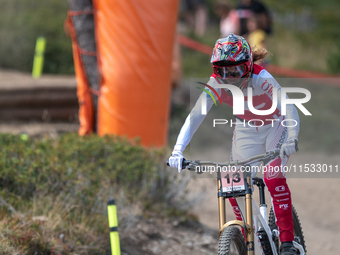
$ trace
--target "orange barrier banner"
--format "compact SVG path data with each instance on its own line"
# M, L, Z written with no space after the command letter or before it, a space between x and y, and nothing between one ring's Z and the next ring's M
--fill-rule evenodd
M77 84L77 94L79 105L79 111L78 115L79 117L80 127L78 133L81 135L89 134L93 132L94 117L94 113L91 93L86 76L84 67L83 63L81 59L79 46L77 45L76 35L70 16L66 21L72 40L73 55L75 71Z
M95 28L97 40L98 63L101 74L100 95L98 105L98 133L102 135L107 134L126 135L131 138L140 137L143 145L150 146L165 146L167 142L167 132L171 89L170 85L171 63L178 8L178 0L132 0L128 1L114 0L94 0L95 16Z

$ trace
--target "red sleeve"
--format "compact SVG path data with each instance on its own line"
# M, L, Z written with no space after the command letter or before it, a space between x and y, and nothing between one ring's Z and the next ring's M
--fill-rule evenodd
M262 66L255 64L254 63L253 72L254 74L258 75L264 68Z

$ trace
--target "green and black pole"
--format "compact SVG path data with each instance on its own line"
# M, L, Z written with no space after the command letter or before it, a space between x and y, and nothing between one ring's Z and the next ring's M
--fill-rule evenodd
M118 228L118 224L117 211L115 201L114 199L110 199L112 200L108 200L108 216L110 231L111 255L119 255L121 254L120 250L120 246Z
M33 65L32 73L32 77L36 79L40 77L42 73L43 69L44 58L44 54L46 45L46 41L45 37L41 36L37 38L36 43L34 60Z

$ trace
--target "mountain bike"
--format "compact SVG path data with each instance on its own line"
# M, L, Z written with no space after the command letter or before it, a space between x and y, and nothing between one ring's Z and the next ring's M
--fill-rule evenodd
M203 173L202 166L210 167L214 166L218 168L217 175L218 204L219 216L219 244L218 255L261 255L280 255L279 249L280 245L278 228L275 222L275 216L272 207L267 222L267 206L265 200L265 191L264 193L265 184L262 178L255 177L251 179L251 162L261 161L265 164L279 156L281 150L276 150L241 160L223 162L203 161L198 161L183 160L183 168L199 173ZM294 206L292 210L293 215L294 235L294 239L293 244L301 255L306 255L306 248L301 225ZM237 210L241 213L242 220L233 220L226 222L226 209L225 200L230 198L235 198L238 206ZM258 208L252 197L253 192L252 188L252 184L258 187L259 191L260 204Z

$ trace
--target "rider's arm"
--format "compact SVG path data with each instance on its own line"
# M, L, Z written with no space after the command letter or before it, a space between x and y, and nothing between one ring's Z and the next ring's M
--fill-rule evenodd
M293 104L288 104L286 107L286 119L292 119L296 121L297 122L292 121L288 121L286 122L289 127L287 127L288 131L288 139L294 139L298 140L299 129L300 123L298 112L296 108ZM288 96L287 97L288 99Z
M204 92L202 92L195 105L188 116L187 117L181 129L177 139L176 145L174 146L174 150L183 152L190 141L192 137L202 122L206 116L201 114L201 109L202 101L203 97L206 97L207 107L207 113L211 108L213 104L214 104L213 99ZM208 83L208 85L212 86L213 86L213 88L216 83L215 79L211 77ZM216 89L219 95L221 93L220 89ZM212 94L215 96L213 92Z
M295 139L297 140L298 138L300 123L298 112L296 108L293 104L288 104L286 105L285 126L287 126L288 136L287 140L291 139ZM272 87L277 89L277 100L278 98L277 107L281 114L282 113L281 104L281 87L279 84L270 73L265 70L262 70L260 74L256 79L257 89L261 89L261 85L265 82L268 82ZM273 90L268 89L265 91L272 99L272 95L268 92ZM286 98L288 99L288 97L286 94Z

